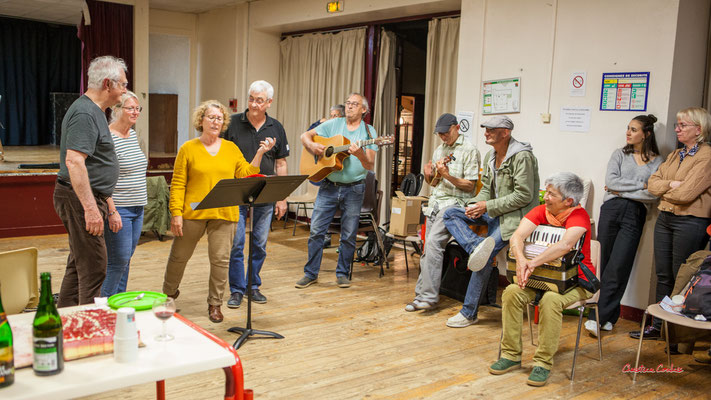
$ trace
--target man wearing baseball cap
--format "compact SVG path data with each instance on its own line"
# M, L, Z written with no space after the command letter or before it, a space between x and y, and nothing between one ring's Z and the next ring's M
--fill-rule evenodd
M530 144L520 142L510 136L515 124L506 116L493 116L482 123L480 127L485 128L485 139L487 144L493 147L484 157L481 191L463 207L457 207L446 210L443 216L444 224L455 239L470 255L468 262L468 268L473 271L470 279L462 308L456 315L448 319L446 325L455 329L476 324L479 300L484 283L488 282L493 260L497 253L505 247L524 216L539 203L538 195L539 181L537 160ZM481 237L469 229L469 225L488 225L487 237Z
M451 236L443 223L442 216L446 210L463 206L474 197L479 168L479 153L473 143L459 133L459 125L454 115L445 112L436 120L434 132L443 142L435 149L432 159L424 167L425 181L433 187L424 214L428 217L424 253L420 262L420 273L416 287L416 298L404 308L407 312L429 309L438 303L444 249Z

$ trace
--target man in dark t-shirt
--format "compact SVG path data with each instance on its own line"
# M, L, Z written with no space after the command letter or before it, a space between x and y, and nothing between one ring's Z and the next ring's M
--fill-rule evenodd
M523 308L536 297L536 291L526 286L527 281L535 269L568 253L584 235L582 250L583 258L582 262L594 275L595 269L590 258L590 219L588 214L579 204L584 191L582 180L577 176L567 171L553 175L546 180L545 204L534 208L524 216L510 240L510 245L516 260L516 282L509 285L502 294L502 321L501 358L489 367L490 374L499 375L521 367L522 342L521 338ZM592 297L591 293L580 284L564 293L546 291L540 299L539 343L533 358L534 367L526 383L532 386L544 386L547 382L553 362L553 357L557 351L562 327L562 310L572 303ZM560 240L532 259L527 259L524 254L524 241L541 223L566 228L565 232ZM588 280L579 266L578 271L578 280Z
M277 141L272 149L265 153L260 164L260 172L265 175L287 175L287 165L286 158L289 154L289 147L285 131L280 122L267 115L266 111L271 105L274 92L272 85L265 81L261 80L251 83L248 93L248 109L243 112L232 116L226 137L237 145L247 160L251 160L256 154L260 142L269 139ZM273 213L279 219L285 214L287 205L285 199L278 202L253 206L253 229L250 237L254 246L252 251L252 291L252 301L258 303L266 303L267 299L260 291L261 281L259 273L266 257L266 246ZM231 252L229 267L229 280L231 296L226 305L230 308L238 308L247 289L247 282L244 266L245 262L244 252L248 206L242 205Z
M126 66L123 60L110 56L103 56L92 60L88 70L88 90L70 106L62 122L62 135L60 143L60 167L53 197L55 209L67 231L70 250L66 270L59 294L58 306L63 307L91 303L100 295L100 289L105 277L107 257L103 232L105 220L109 215L106 199L111 196L118 177L118 164L110 132L104 112L108 108L120 102L120 98L127 90Z

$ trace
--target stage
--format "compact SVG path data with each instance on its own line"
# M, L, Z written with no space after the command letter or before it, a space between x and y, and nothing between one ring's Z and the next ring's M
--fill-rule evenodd
M65 229L56 214L53 205L53 193L58 169L46 168L20 168L21 165L31 164L46 164L59 163L59 146L51 145L43 146L4 146L4 160L0 162L0 209L2 213L0 220L0 238L65 233ZM149 170L146 176L154 176L163 175L169 184L172 177L172 170L175 154L152 153L149 162Z

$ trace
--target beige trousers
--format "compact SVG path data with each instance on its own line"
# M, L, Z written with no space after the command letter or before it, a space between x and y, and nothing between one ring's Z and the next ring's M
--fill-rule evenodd
M197 220L183 219L183 236L174 238L166 268L163 286L163 293L174 294L178 289L183 276L187 262L189 261L200 238L207 232L208 238L208 255L210 264L209 281L209 287L207 301L208 305L221 305L226 284L228 279L229 263L231 249L236 227L236 222L217 219L207 220Z
M553 356L557 352L562 324L562 312L564 308L580 300L590 298L591 294L580 287L576 287L563 294L546 291L539 303L539 314L538 337L539 344L533 357L534 365L550 370L553 363ZM534 300L536 292L531 288L520 289L517 284L510 284L504 291L502 295L502 315L503 335L501 343L501 349L502 357L514 361L521 361L522 347L521 331L524 309L528 303Z

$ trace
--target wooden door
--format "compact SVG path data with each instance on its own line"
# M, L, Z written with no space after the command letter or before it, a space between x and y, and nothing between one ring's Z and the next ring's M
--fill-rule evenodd
M149 121L149 148L151 153L162 153L177 154L178 131L177 127L178 121L178 94L163 94L149 93L150 114Z

